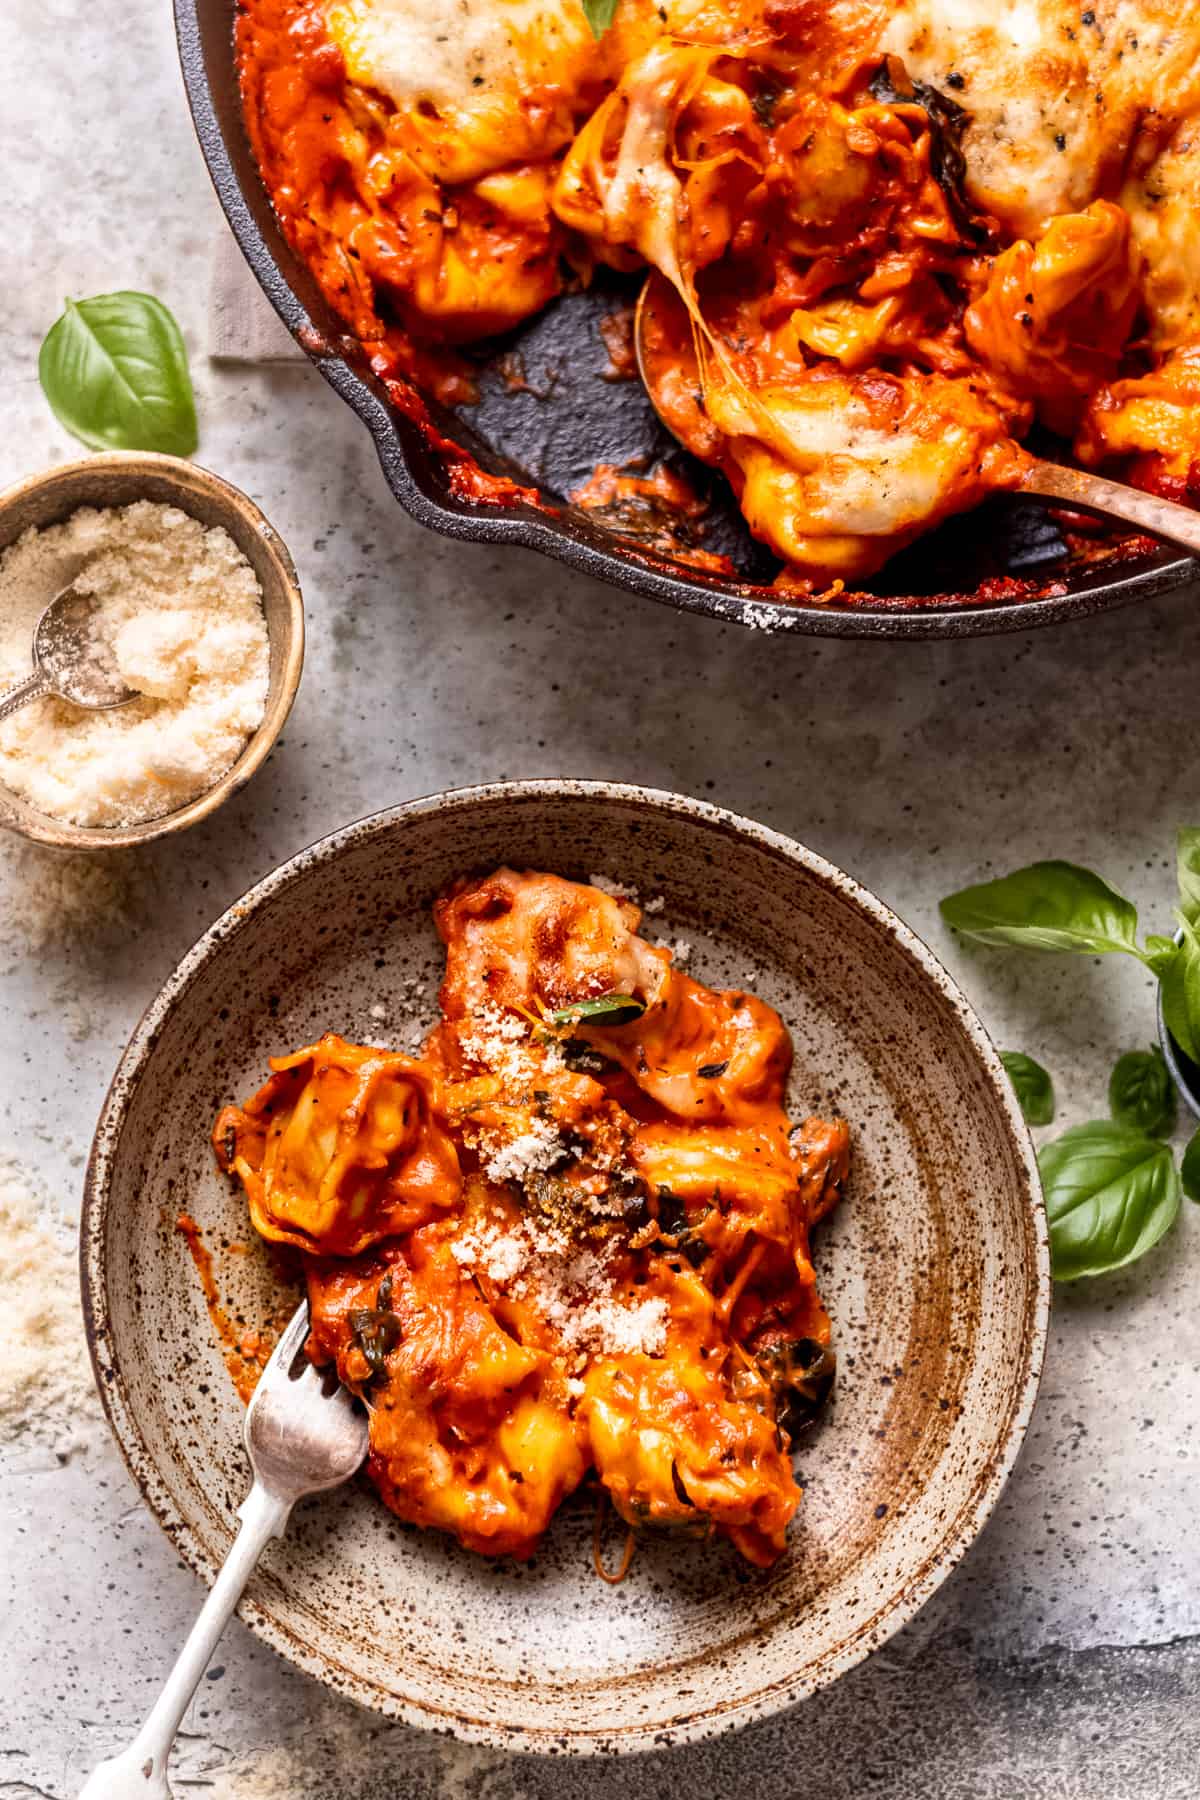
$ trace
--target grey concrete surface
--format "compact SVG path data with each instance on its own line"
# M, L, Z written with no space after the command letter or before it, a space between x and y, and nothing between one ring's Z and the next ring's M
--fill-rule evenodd
M0 1149L32 1164L70 1212L104 1087L132 1024L162 978L212 916L277 861L344 820L418 793L499 776L566 774L629 779L711 797L801 838L866 881L926 937L960 977L1001 1044L1033 1052L1055 1072L1064 1124L1100 1111L1111 1060L1153 1034L1152 992L1137 968L964 951L938 925L937 897L965 880L1044 854L1089 861L1138 899L1152 927L1169 927L1173 826L1200 816L1192 731L1198 704L1200 591L1053 632L939 647L781 642L669 613L567 574L529 554L450 544L420 531L390 500L365 432L308 370L214 369L205 358L205 292L217 210L189 127L166 8L146 0L7 0L0 158L4 181L1 481L75 455L36 385L36 348L63 298L135 285L163 296L184 322L198 384L203 461L248 489L290 542L306 589L311 644L302 692L283 742L254 785L208 825L119 867L123 912L93 924L47 907L45 858L9 839L0 844ZM637 1795L914 1800L1169 1800L1196 1792L1200 1742L1200 1553L1195 1522L1200 1401L1200 1217L1189 1206L1174 1235L1133 1272L1057 1295L1044 1385L1028 1446L997 1514L963 1569L891 1648L798 1711L718 1744L622 1764L532 1764L390 1727L329 1698L234 1626L185 1723L176 1787L224 1797L609 1800ZM98 1428L65 1464L29 1443L5 1448L0 1473L0 1651L8 1689L0 1732L0 1795L65 1795L138 1723L199 1600Z

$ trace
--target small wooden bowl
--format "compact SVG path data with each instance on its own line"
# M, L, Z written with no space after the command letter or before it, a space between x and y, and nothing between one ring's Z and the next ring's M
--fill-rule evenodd
M273 527L247 496L214 474L186 460L160 454L106 453L60 466L22 481L0 494L0 553L30 527L43 528L63 522L81 507L118 507L140 500L177 506L207 527L223 526L249 561L260 584L269 638L269 683L264 718L231 768L209 789L184 806L141 824L116 827L82 827L53 817L28 804L0 783L0 825L44 844L63 849L98 850L137 845L187 828L212 814L232 794L245 785L266 758L290 712L300 679L304 647L304 618L299 581L289 553Z

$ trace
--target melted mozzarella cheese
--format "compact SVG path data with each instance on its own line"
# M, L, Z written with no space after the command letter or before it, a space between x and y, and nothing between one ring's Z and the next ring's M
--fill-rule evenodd
M1168 122L1184 117L1200 101L1200 13L1176 0L1093 0L1084 8L1075 0L898 0L879 39L881 49L903 58L911 74L951 94L971 116L964 143L970 187L976 200L1015 232L1032 237L1054 214L1080 211L1119 181L1142 116L1149 112Z
M593 58L594 40L578 0L332 0L326 10L328 29L342 50L351 79L378 88L404 110L425 100L437 108L455 109L501 94L518 98L548 84L574 86Z
M855 398L849 384L827 382L794 392L770 387L753 394L747 389L714 384L707 394L708 414L726 435L757 438L794 469L809 473L833 457L872 468L903 460L916 449L918 441L911 433L897 429L879 429L872 421L868 408Z
M953 96L972 116L963 145L975 201L1019 233L1030 235L1053 213L1081 210L1092 200L1097 168L1103 159L1107 112L1091 78L1089 32L1081 26L1078 0L899 0L882 34L881 48L902 58L911 74Z
M1200 118L1184 124L1143 175L1127 181L1119 197L1130 218L1134 241L1146 260L1142 286L1151 342L1162 351L1200 340L1200 235L1195 226L1200 213Z

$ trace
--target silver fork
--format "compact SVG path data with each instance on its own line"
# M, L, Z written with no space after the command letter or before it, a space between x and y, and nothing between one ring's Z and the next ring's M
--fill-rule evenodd
M291 1318L264 1370L246 1412L243 1438L255 1479L239 1510L240 1530L168 1680L141 1731L127 1750L99 1765L81 1791L80 1800L172 1800L166 1776L168 1758L178 1727L221 1635L267 1542L284 1532L293 1505L300 1497L334 1488L348 1480L362 1464L368 1448L368 1419L329 1370L322 1376L302 1353L309 1326L306 1301Z

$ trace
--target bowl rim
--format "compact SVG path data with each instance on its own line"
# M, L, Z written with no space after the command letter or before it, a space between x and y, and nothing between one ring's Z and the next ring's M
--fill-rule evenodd
M348 844L394 832L408 821L502 804L557 800L641 808L722 831L803 870L848 900L884 930L936 988L964 1031L1001 1111L1028 1204L1032 1261L1024 1295L1023 1366L1001 1435L976 1474L973 1490L956 1512L945 1539L886 1610L808 1675L778 1678L747 1698L671 1721L674 1741L696 1741L774 1714L815 1692L852 1668L909 1621L965 1555L995 1506L1024 1440L1038 1390L1047 1336L1051 1289L1048 1231L1033 1142L997 1050L964 994L921 938L869 890L821 856L779 832L704 800L629 784L590 780L540 778L475 785L416 798L336 828L276 866L219 916L188 951L145 1008L114 1073L98 1120L85 1176L80 1225L80 1265L83 1317L96 1382L111 1430L131 1477L178 1554L210 1586L219 1569L175 1511L124 1387L110 1335L105 1246L113 1173L127 1110L166 1021L204 970L254 914L312 868L336 860ZM463 1741L526 1752L593 1755L654 1749L659 1725L565 1735L441 1710L379 1689L354 1671L338 1666L335 1681L328 1658L307 1646L247 1595L237 1612L253 1632L300 1670L378 1713L426 1729L450 1730Z
M27 814L14 807L12 791L0 779L0 827L55 850L102 851L134 847L180 832L206 818L252 778L272 750L288 718L299 686L305 653L305 623L302 592L297 571L284 540L254 500L232 482L193 460L155 452L107 451L64 462L22 478L0 492L0 530L10 510L26 498L52 486L85 488L93 478L111 470L179 486L179 510L191 512L187 500L202 490L226 516L239 515L250 528L279 579L286 606L282 665L277 693L267 704L262 721L245 743L235 762L213 785L183 805L156 818L125 826L81 826L29 807ZM78 509L96 503L83 496L65 502L61 517L48 523L64 523Z
M737 581L697 572L688 577L605 546L570 519L538 511L527 504L472 503L437 491L427 468L430 453L418 426L390 405L380 381L356 368L322 337L256 219L220 121L207 62L201 13L208 0L173 0L176 36L185 89L200 149L229 226L254 276L299 348L369 430L391 493L416 522L453 539L522 545L613 586L680 610L771 633L853 638L924 640L1004 634L1085 617L1177 590L1197 572L1197 562L1164 549L1149 566L1063 594L1010 602L957 605L850 607L773 600ZM228 9L231 46L235 0L214 0Z

